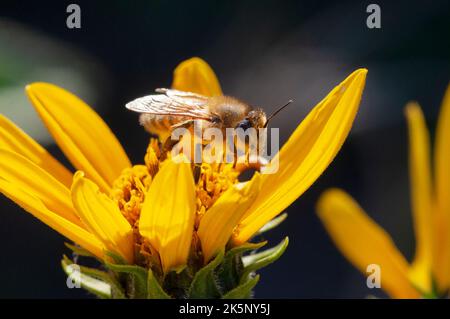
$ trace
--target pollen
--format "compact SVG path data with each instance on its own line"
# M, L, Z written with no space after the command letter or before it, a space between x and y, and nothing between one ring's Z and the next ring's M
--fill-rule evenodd
M145 198L145 194L151 183L152 177L146 165L134 165L133 167L125 169L119 177L113 184L113 187L110 196L113 200L115 200L119 208L123 215L133 227L138 227L137 223L139 219L141 207Z
M197 185L196 193L197 197L197 219L196 224L197 226L204 213L211 207L224 191L225 191L232 185L238 182L238 172L234 169L232 164L214 164L202 163L200 169L200 176Z
M139 221L144 200L153 178L159 172L161 157L161 152L157 139L151 139L147 148L144 158L144 164L140 164L124 169L119 177L114 181L110 196L117 204L122 214L130 224L133 229L136 251L143 257L135 261L144 265L154 265L158 263L155 259L157 254L147 241L139 234Z
M139 223L141 212L145 198L154 177L158 172L160 168L170 156L170 154L163 154L157 140L151 139L144 157L144 164L135 165L122 171L122 174L116 179L110 192L110 196L117 204L121 212L133 228L136 253L142 257L137 262L148 267L156 267L160 266L158 258L158 254L150 244L141 235L139 231ZM238 177L239 173L233 166L233 164L215 163L203 163L199 166L193 166L193 175L197 175L196 180L196 215L195 229L197 229L201 218L204 214L229 187L238 182ZM192 244L193 248L193 252L197 252L200 248L195 230Z
M127 219L131 226L136 230L138 229L138 224L141 208L145 198L145 195L151 183L152 179L159 170L159 161L160 151L156 140L151 139L145 156L144 157L145 165L135 165L130 168L126 168L113 184L110 196L117 204L124 217Z
M153 178L155 176L159 169L160 160L161 156L161 149L160 151L158 140L152 138L150 141L146 154L144 158L145 163L150 174Z

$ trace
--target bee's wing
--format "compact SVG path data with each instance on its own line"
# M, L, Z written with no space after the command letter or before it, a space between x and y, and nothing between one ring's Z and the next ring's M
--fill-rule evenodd
M159 115L184 116L189 118L207 120L211 121L214 115L207 109L208 97L194 93L168 89L157 89L156 92L163 94L150 95L139 98L126 104L126 108L135 112Z

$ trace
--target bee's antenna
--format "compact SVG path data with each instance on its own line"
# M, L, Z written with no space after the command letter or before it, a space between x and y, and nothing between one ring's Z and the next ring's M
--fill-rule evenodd
M264 128L266 128L270 120L282 110L294 101L292 99L290 100L284 105L279 108L270 115L266 121L265 126L264 124Z

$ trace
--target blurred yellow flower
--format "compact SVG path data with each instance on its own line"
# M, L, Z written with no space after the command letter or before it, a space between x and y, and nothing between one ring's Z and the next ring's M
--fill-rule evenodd
M446 294L450 285L450 141L450 86L448 86L443 102L437 126L434 159L434 173L431 169L429 134L422 111L417 103L409 103L405 110L409 131L409 162L411 201L416 241L416 251L414 261L410 265L398 250L389 235L368 216L364 212L352 198L342 190L332 189L325 192L321 197L317 205L318 214L336 245L341 251L361 272L366 273L366 267L370 264L378 264L381 268L381 286L392 298L411 298L439 296Z
M73 174L4 116L0 116L0 191L42 221L99 258L104 259L106 251L116 253L128 262L147 267L159 267L163 274L184 268L193 252L201 256L202 263L206 264L232 240L233 246L245 243L263 226L286 208L316 180L333 159L347 136L357 112L366 77L367 70L361 69L354 72L323 99L297 128L279 153L280 169L275 175L256 175L247 183L238 183L238 173L231 164L202 164L198 183L194 181L191 165L163 158L157 142L152 140L147 150L144 163L132 166L121 145L106 124L88 105L72 94L52 84L36 83L27 86L26 93L56 142L78 172ZM217 77L207 63L197 57L179 64L174 73L173 88L211 96L222 94Z

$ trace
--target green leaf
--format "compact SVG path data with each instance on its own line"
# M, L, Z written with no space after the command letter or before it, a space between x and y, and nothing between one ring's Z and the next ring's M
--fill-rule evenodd
M129 295L130 298L138 298L143 299L147 297L147 280L148 274L147 270L141 267L134 265L120 265L108 263L105 263L107 267L111 270L115 272L124 274L128 277L128 281L130 290Z
M245 243L239 246L235 247L231 249L226 253L223 261L217 273L219 279L224 291L228 291L236 287L239 283L243 266L241 260L241 254L258 249L264 246L268 242L264 241L259 243Z
M224 257L223 251L220 251L212 261L210 262L196 273L188 291L188 298L217 298L221 296L220 288L217 283L217 279L214 271L217 266L221 263Z
M150 299L171 299L171 298L164 290L161 286L157 279L154 275L152 270L150 269L148 270L147 287L147 298Z
M75 284L80 284L82 288L83 288L101 298L125 298L123 291L119 283L106 272L91 268L82 266L76 264L66 256L64 255L61 264L63 269L68 276L71 276L71 279L75 281ZM74 266L78 267L78 271L81 273L78 276L72 275L74 271Z
M249 277L251 273L268 265L280 258L288 246L289 240L287 236L282 242L276 246L258 253L246 256L242 258L243 266L244 264L244 269L243 274L240 280L241 283L245 283Z
M282 223L288 216L288 214L286 213L284 213L280 215L271 220L264 225L256 234L257 235L259 235L272 229L276 227Z
M253 288L255 287L259 280L260 276L256 275L255 277L250 279L244 283L231 290L222 297L222 299L240 299L249 298L251 297Z

